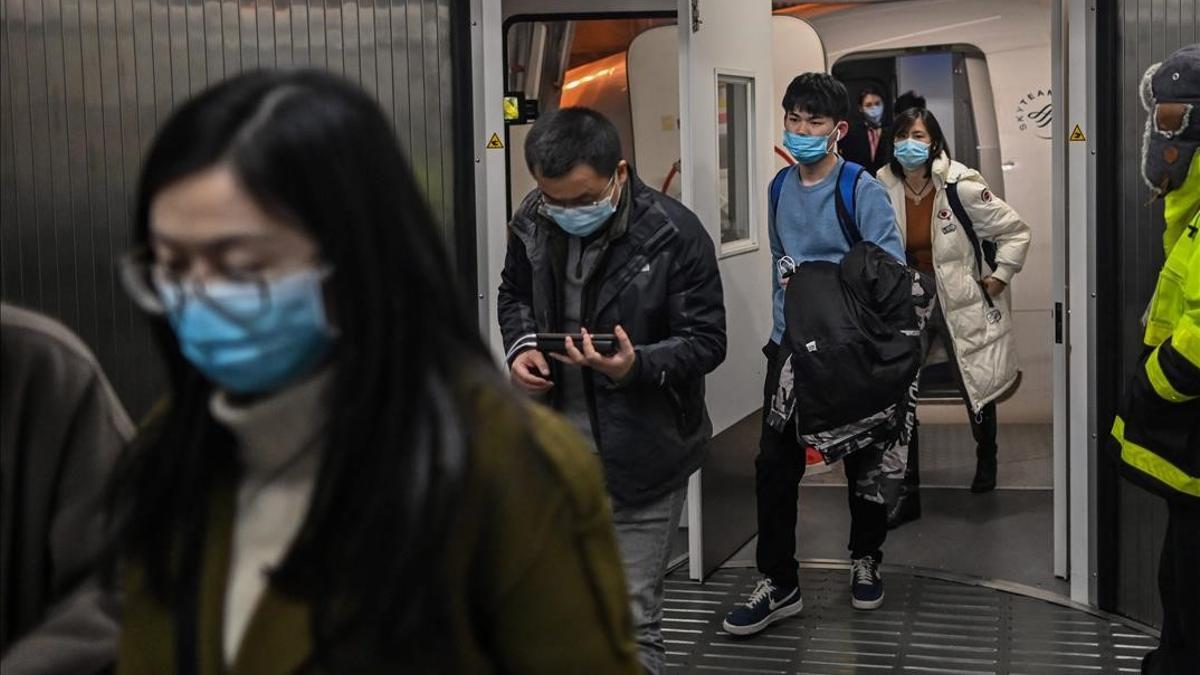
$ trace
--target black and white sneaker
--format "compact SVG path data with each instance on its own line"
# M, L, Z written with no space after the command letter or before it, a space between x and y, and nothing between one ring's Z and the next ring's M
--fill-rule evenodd
M804 607L799 587L787 588L780 588L768 577L764 577L758 583L746 602L739 605L729 612L723 623L724 630L733 635L744 636L755 634L775 621L800 613Z
M866 610L878 609L883 603L884 597L883 583L878 567L878 562L871 556L865 556L861 558L852 560L851 577L852 605L855 609Z

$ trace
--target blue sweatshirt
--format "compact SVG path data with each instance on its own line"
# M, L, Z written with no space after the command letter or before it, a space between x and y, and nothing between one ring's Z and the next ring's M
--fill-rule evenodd
M814 261L840 262L850 248L837 217L835 196L837 177L843 160L839 158L837 164L818 185L802 186L797 167L793 166L787 173L777 207L777 213L769 213L769 232L773 266L772 275L773 326L771 340L778 344L781 340L784 328L784 295L778 272L778 262L784 255L789 256L798 264ZM864 172L856 187L856 220L863 239L875 243L902 262L906 259L890 199L884 187L868 172Z

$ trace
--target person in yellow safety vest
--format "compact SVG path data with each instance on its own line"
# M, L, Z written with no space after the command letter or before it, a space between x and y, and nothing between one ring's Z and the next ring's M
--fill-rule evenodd
M1146 352L1126 388L1125 397L1112 428L1113 449L1123 474L1138 484L1167 499L1169 516L1159 573L1159 584L1164 613L1160 644L1142 663L1143 674L1194 672L1200 662L1200 233L1200 91L1200 43L1180 49L1163 62L1149 67L1141 83L1141 98L1149 114L1145 131L1142 162L1143 177L1154 192L1165 200L1164 262L1147 316L1144 338Z

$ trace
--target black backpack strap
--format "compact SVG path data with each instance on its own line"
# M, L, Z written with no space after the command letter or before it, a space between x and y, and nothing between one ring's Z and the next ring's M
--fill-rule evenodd
M981 244L972 222L963 205L957 191L957 182L947 184L945 189L951 209L971 244L973 249L977 271L977 282L982 288L982 275L983 264L986 260L990 268L995 269L994 256L994 245L990 257ZM983 288L983 296L989 307L994 307L993 299Z
M839 171L835 188L835 203L839 224L847 241L851 247L863 240L856 218L856 190L858 182L865 171L864 167L853 162L843 161Z
M957 183L947 183L945 189L950 207L972 246L974 252L977 271L978 276L982 279L982 267L984 259L981 245L973 224L962 203L957 191Z

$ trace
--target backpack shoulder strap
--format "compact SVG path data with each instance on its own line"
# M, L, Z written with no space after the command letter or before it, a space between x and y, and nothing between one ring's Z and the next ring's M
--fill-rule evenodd
M777 217L777 209L786 176L792 167L786 166L779 170L772 180L769 187L769 208L773 218Z
M835 202L839 223L848 242L851 246L863 240L856 218L856 187L865 170L864 166L848 161L843 161L839 171L835 193Z
M973 224L963 205L957 190L957 182L947 184L945 188L950 207L963 229L974 251L976 266L978 275L982 277L982 267L985 255L977 234L974 229Z

